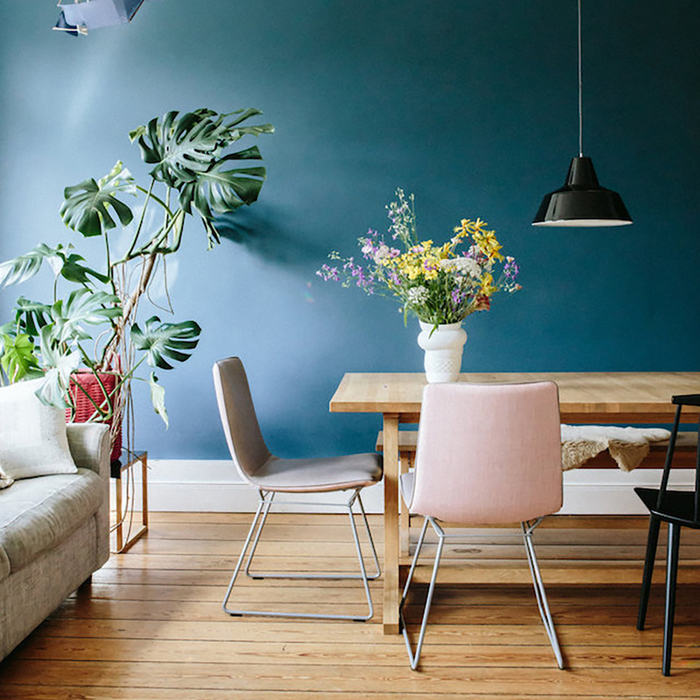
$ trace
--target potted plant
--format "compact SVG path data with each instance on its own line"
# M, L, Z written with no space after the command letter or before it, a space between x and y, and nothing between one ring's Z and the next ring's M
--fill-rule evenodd
M274 132L272 125L249 123L262 112L251 108L222 115L206 108L183 114L172 111L130 132L130 140L138 143L143 161L151 166L148 186L141 186L120 161L101 180L89 179L66 188L60 214L67 227L87 238L102 238L104 257L98 265L89 265L71 244L52 247L43 242L24 255L0 264L0 286L27 281L47 264L53 274L52 296L48 302L18 298L10 320L0 327L0 364L8 382L44 377L36 395L46 404L65 407L72 419L103 421L115 425L112 438L116 439L134 378L149 382L153 408L168 425L164 391L154 370L169 370L188 359L198 343L201 329L194 320L169 322L154 313L141 323L139 314L155 278L163 279L167 293L166 258L178 252L188 218L200 218L210 249L220 242L216 216L255 202L265 179L265 167L246 163L263 159L256 145L236 150L240 138ZM146 380L138 374L144 364L153 368Z

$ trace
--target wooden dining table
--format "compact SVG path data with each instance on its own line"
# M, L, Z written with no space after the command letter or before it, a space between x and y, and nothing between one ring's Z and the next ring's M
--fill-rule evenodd
M573 424L667 424L673 421L676 407L671 402L672 395L700 393L700 372L539 372L535 373L468 373L459 375L459 382L484 383L511 383L541 381L554 381L559 387L561 421ZM382 415L384 472L384 545L383 626L385 635L399 633L399 566L400 562L399 529L399 423L419 423L423 388L427 384L423 373L346 373L330 401L330 411L342 413L377 413ZM687 423L698 421L697 409L689 409Z

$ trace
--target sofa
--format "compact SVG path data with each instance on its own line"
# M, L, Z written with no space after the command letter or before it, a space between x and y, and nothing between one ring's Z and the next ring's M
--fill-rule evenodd
M0 660L6 656L74 591L109 559L109 434L107 426L95 424L69 424L66 429L70 454L78 469L76 473L62 473L17 480L8 488L0 490Z

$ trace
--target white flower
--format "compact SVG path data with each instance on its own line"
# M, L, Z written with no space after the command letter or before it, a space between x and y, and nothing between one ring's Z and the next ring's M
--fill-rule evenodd
M482 274L482 270L479 264L472 258L463 257L458 259L459 261L459 269L462 274L474 278L480 278Z
M407 295L408 303L414 305L419 305L424 303L428 300L429 294L427 288L423 286L417 286L409 289Z
M390 256L391 252L390 248L386 244L382 243L375 252L374 259L375 263L380 264L382 260Z
M457 274L474 278L478 278L481 276L482 272L481 266L473 259L468 257L460 257L440 261L440 265L442 269L449 272L453 272Z

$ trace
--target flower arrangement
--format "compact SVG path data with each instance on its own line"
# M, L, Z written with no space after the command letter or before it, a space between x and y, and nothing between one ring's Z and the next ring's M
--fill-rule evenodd
M332 264L325 264L316 272L322 279L341 282L343 287L356 286L371 295L376 293L401 299L405 320L411 312L420 320L434 325L458 323L472 313L489 309L492 296L499 291L513 293L522 287L516 281L520 269L513 257L503 255L501 246L492 230L487 230L487 223L481 220L462 219L449 242L436 246L432 240L419 241L417 232L414 195L406 197L402 189L396 189L397 200L387 205L391 243L386 242L377 232L370 229L367 235L358 239L362 254L367 263L359 265L353 257L343 259L336 250L328 254ZM394 242L403 246L403 251L394 246Z

